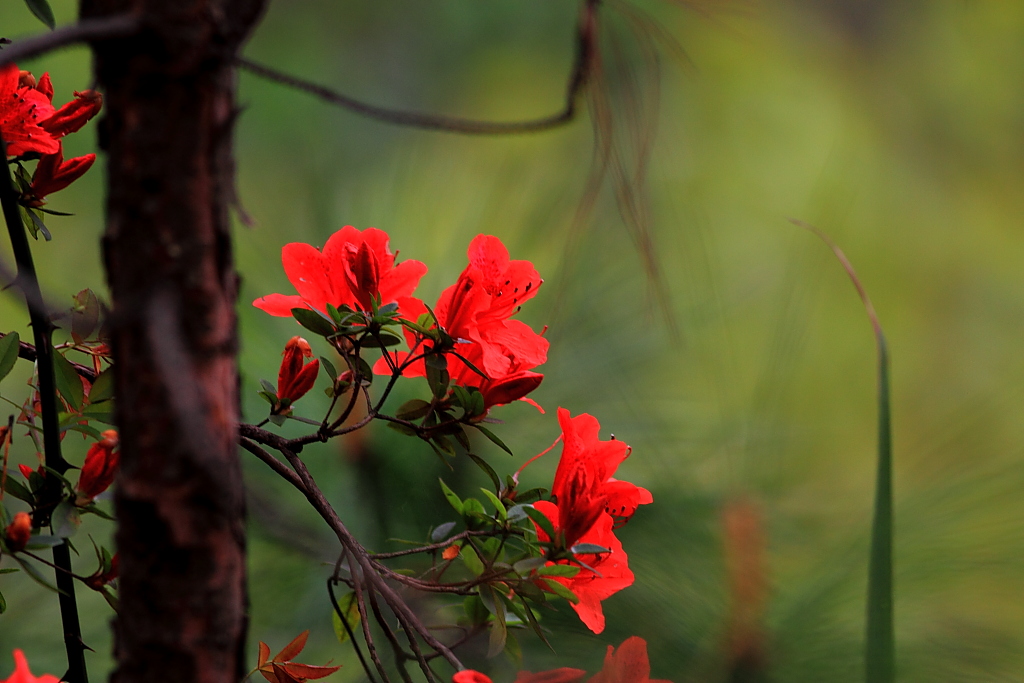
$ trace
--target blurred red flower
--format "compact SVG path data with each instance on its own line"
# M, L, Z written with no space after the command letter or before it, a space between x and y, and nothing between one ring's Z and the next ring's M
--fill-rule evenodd
M589 679L588 683L671 683L671 681L650 679L650 667L647 650L647 644L645 640L634 635L622 643L617 650L609 645L606 654L602 671Z
M29 668L27 660L22 650L14 649L13 654L15 662L15 670L8 679L0 683L59 683L60 679L56 676L49 674L45 674L38 676L33 676Z

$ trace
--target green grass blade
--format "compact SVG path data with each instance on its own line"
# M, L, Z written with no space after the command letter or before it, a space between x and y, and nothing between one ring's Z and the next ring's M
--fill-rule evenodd
M878 353L878 451L875 495L869 557L865 657L865 683L892 683L895 679L895 648L893 590L893 505L891 427L888 349L884 334L873 306L852 265L838 246L826 235L815 227L802 221L791 219L793 223L812 232L828 245L849 275L863 303L875 334Z

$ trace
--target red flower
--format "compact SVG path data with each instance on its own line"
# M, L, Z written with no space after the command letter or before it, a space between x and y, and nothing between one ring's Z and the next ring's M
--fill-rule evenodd
M278 377L278 397L282 402L287 401L289 405L299 399L313 387L319 371L319 360L315 359L304 365L302 359L312 357L312 350L307 341L299 336L294 336L286 345Z
M577 542L584 544L594 544L610 551L592 554L582 553L576 556L585 566L574 577L546 577L539 580L543 589L543 581L557 581L563 584L579 598L579 602L572 606L585 625L596 634L604 631L605 623L601 601L634 583L634 575L628 567L628 558L612 530L613 521L611 516L602 512L594 524ZM559 506L547 501L538 501L532 505L551 521L557 535L565 533L561 523ZM550 541L546 533L538 527L537 531L541 541ZM557 564L568 564L567 560Z
M290 317L292 308L309 308L324 312L328 303L338 307L345 305L365 311L371 310L371 297L379 297L382 304L398 303L404 311L410 297L427 268L420 261L408 260L395 266L395 255L388 248L388 234L372 227L362 231L350 226L346 226L329 238L321 252L307 243L289 243L282 248L282 260L285 272L299 295L270 294L255 300L253 305L275 316Z
M469 264L460 275L457 282L443 291L434 310L439 324L457 344L447 359L448 372L454 384L481 389L487 408L508 403L524 397L541 383L543 375L530 370L546 362L549 342L524 323L509 319L523 302L534 296L542 281L532 264L524 260L510 260L507 250L498 238L479 234L471 243L468 250ZM424 363L420 360L410 365L403 373L407 377L426 376ZM427 310L420 302L418 307L403 308L403 314L412 321ZM373 367L376 374L392 374L389 366L383 358ZM407 353L392 354L400 365L409 357ZM462 361L459 355L485 374L486 379ZM414 343L412 336L407 332L410 345Z
M60 146L56 153L42 156L37 165L32 178L31 191L22 197L22 203L28 207L37 208L45 204L45 197L66 187L86 173L95 161L96 155L90 154L65 161Z
M26 658L22 650L16 648L12 653L15 661L15 670L9 678L4 681L0 681L0 683L60 683L60 679L54 675L48 674L44 674L37 677L31 674Z
M79 91L74 92L74 99L61 107L48 118L40 122L40 126L56 138L59 138L79 130L101 110L103 98L101 94L92 90ZM52 99L52 90L47 73L44 77L50 99Z
M7 144L7 156L14 157L31 152L43 154L52 154L58 151L59 143L55 137L41 126L41 122L49 118L55 111L46 95L30 85L22 85L20 72L13 63L0 67L0 135Z
M618 440L603 441L599 439L600 426L596 418L588 414L582 414L572 419L568 410L559 407L558 417L562 432L563 449L551 491L563 515L561 530L564 534L564 544L569 548L589 530L602 513L607 512L616 518L617 526L624 524L639 505L653 502L653 498L647 490L627 482L615 480L611 478L619 464L631 453L629 446Z
M671 681L650 679L650 666L648 658L646 641L640 637L634 636L629 638L620 645L617 651L609 644L602 671L589 679L588 683L671 683Z
M514 683L577 683L585 675L585 671L577 669L563 667L556 670L534 673L523 671L519 672ZM492 683L491 678L474 670L464 670L453 675L452 683Z
M32 468L27 465L23 464L19 464L19 469L22 475L27 479L29 479L34 471Z
M114 430L107 430L102 433L102 439L90 447L82 467L77 487L77 494L76 504L85 505L92 501L95 497L107 489L113 481L119 464L119 452L115 450L118 444L118 433Z
M270 648L264 642L259 642L259 648L257 669L269 683L303 683L307 680L323 678L341 668L339 667L307 665L291 661L301 652L305 645L309 634L308 630L300 634L280 651L273 659L269 659Z
M6 528L4 534L8 547L13 553L24 549L28 542L31 536L31 518L29 514L25 512L17 512L12 521Z

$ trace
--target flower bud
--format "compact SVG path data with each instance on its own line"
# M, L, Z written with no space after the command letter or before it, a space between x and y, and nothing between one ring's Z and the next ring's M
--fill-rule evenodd
M29 514L25 512L19 512L15 515L11 524L6 527L4 534L9 549L13 552L17 552L24 549L31 537L31 518Z
M107 489L113 482L119 463L119 452L115 450L118 444L118 433L114 430L107 430L102 433L102 439L90 447L81 471L77 488L78 494L76 500L76 505L87 505L98 495Z

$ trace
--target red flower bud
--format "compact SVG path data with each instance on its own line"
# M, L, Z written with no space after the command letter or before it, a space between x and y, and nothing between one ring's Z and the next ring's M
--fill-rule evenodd
M115 450L118 444L118 436L116 431L108 430L102 433L103 439L91 446L82 467L77 487L78 495L75 504L82 505L87 504L111 485L114 479L119 463L119 452Z
M24 464L19 464L19 469L21 473L26 479L30 478L33 472L32 468Z
M295 336L286 344L278 378L278 399L293 402L305 395L314 385L319 369L319 362L316 358L304 365L303 360L312 356L311 347L305 339Z
M105 571L102 566L93 574L88 577L84 580L85 585L94 590L100 590L106 585L118 578L119 562L118 554L115 554L111 559L109 570Z
M45 203L44 199L48 195L63 189L86 173L95 161L96 154L89 154L64 161L62 150L58 149L57 153L45 155L39 160L32 179L31 189L27 196L22 198L22 203L27 206L37 208Z
M25 512L19 512L15 515L11 524L7 526L4 533L8 547L13 553L24 549L28 542L31 536L31 518L29 514Z
M92 90L86 90L81 92L74 92L75 99L65 104L52 115L39 124L43 129L55 137L61 137L79 130L93 117L101 110L103 98L101 94Z

